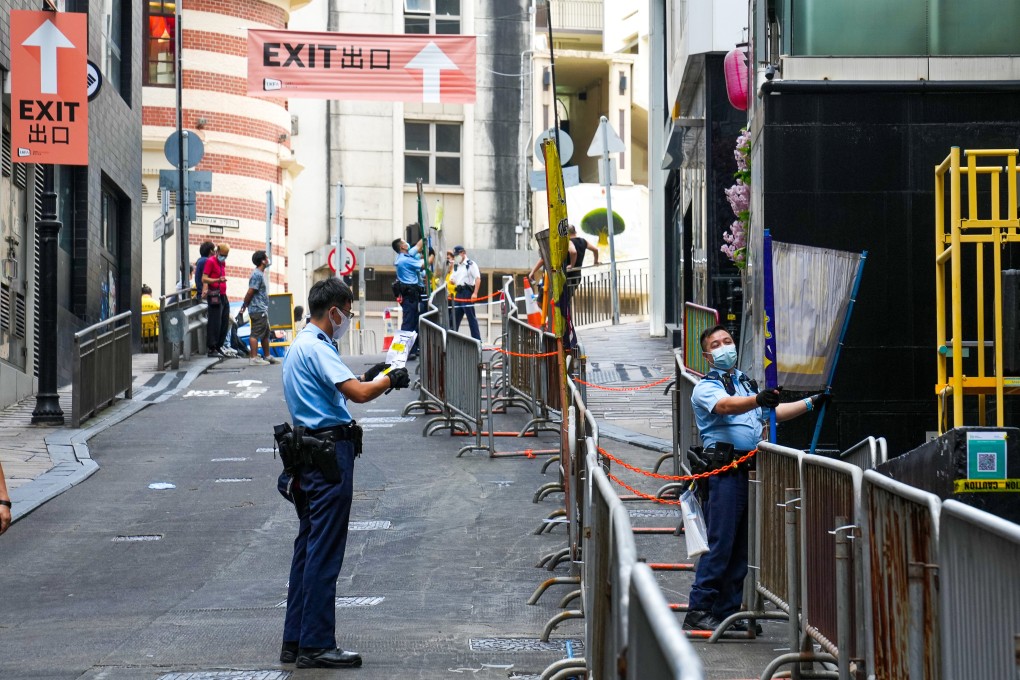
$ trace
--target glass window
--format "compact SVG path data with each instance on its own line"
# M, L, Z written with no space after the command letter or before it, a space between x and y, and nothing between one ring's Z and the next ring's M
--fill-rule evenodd
M144 85L172 87L176 84L175 76L176 44L175 36L176 25L174 0L150 0L145 6L145 18L142 29L146 31L144 43L145 60Z
M443 123L405 122L405 145L404 180L406 184L414 184L420 177L425 185L461 186L461 124Z
M404 22L406 34L460 34L461 30L460 21L461 0L435 0L434 7L431 0L405 0L404 6L405 10Z
M130 29L125 30L125 26L130 26L130 5L122 0L103 0L102 69L107 82L127 101L130 93L130 68L124 68L122 59L130 57L130 43L127 39Z
M118 199L112 192L104 187L102 192L101 207L101 235L103 246L116 259L118 251L118 228L119 222L118 207Z

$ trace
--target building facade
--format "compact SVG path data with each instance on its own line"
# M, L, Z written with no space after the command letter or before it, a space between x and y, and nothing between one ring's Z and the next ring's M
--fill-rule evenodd
M127 0L111 0L101 3L72 0L58 3L64 11L88 13L88 56L103 75L103 86L89 105L89 166L54 166L58 219L62 224L58 239L57 301L58 353L54 358L37 354L39 266L36 227L40 214L43 172L39 166L11 163L10 130L11 106L8 83L10 72L9 17L12 10L40 10L39 2L0 0L0 76L4 80L2 152L0 179L0 257L4 262L0 278L0 407L32 395L39 362L57 362L58 383L70 383L73 334L79 330L128 310L135 312L134 327L140 328L138 305L142 280L140 227L141 223L141 44L142 8Z
M284 292L287 288L289 211L293 182L301 168L291 147L292 119L286 99L247 96L247 29L286 29L291 11L307 3L297 0L185 0L181 5L182 61L182 127L199 136L205 152L195 170L212 172L212 190L195 193L195 220L189 224L187 260L194 265L200 246L206 240L231 246L226 270L228 299L236 302L244 296L252 266L251 255L271 243L270 293ZM176 131L176 6L172 0L146 2L141 31L143 69L143 145L144 225L152 225L162 210L159 171L173 167L163 151L167 138ZM161 275L162 247L148 228L143 236L145 281L156 291L173 292L180 280L180 230L166 242L165 273ZM267 193L272 195L273 213L267 230ZM177 203L174 191L171 207Z

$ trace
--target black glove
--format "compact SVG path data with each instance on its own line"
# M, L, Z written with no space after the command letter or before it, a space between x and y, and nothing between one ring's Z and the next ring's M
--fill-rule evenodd
M400 368L394 370L387 374L390 380L391 385L391 389L398 389L410 386L410 378L406 368Z
M814 408L818 408L827 404L831 400L832 396L830 393L820 393L811 396L810 398L813 404Z
M758 393L755 398L756 403L759 407L763 407L773 409L777 407L780 403L780 399L779 388L772 390L764 390Z
M373 380L383 371L390 367L388 363L380 362L368 369L364 373L364 382L369 382Z

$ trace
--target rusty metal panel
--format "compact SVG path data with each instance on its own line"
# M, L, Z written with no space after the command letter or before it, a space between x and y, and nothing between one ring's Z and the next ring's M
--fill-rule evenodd
M1020 631L1020 527L1019 525L950 499L942 504L939 533L940 624L942 633L943 675L947 680L982 680L1017 677L1016 638Z
M785 535L785 489L800 487L799 469L802 452L762 441L755 456L756 461L757 477L760 482L758 497L760 501L756 514L756 529L757 553L760 558L759 580L756 587L766 597L782 609L788 612L787 551Z
M938 527L941 501L935 495L896 481L869 470L863 476L862 505L868 530L865 539L866 576L864 582L868 606L868 665L876 680L896 680L915 677L911 670L911 636L916 633L921 646L914 662L920 672L916 680L938 680L941 676L938 594L938 576L934 567L938 558ZM911 602L911 564L932 566L921 572L922 580L915 592L915 603Z
M851 552L851 579L842 587L847 588L851 602L849 624L851 650L838 650L837 643L839 632L839 617L837 609L837 582L836 537L831 533L840 526L839 516L860 527L859 510L862 471L856 465L819 456L807 455L801 459L801 487L802 505L801 540L804 598L803 607L804 630L834 656L847 655L848 659L860 657L855 627L863 614L857 610L854 590L860 581L861 565Z

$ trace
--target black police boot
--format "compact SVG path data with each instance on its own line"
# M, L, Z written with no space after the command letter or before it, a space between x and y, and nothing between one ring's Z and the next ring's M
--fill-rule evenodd
M295 663L299 649L299 642L288 642L284 641L282 645L280 653L280 663L285 664L290 664Z
M713 631L720 625L721 621L714 616L711 612L700 610L690 610L685 617L683 625L683 630L690 630Z
M340 649L314 649L306 648L299 651L296 664L296 668L353 668L362 666L362 657L356 652L345 651Z

